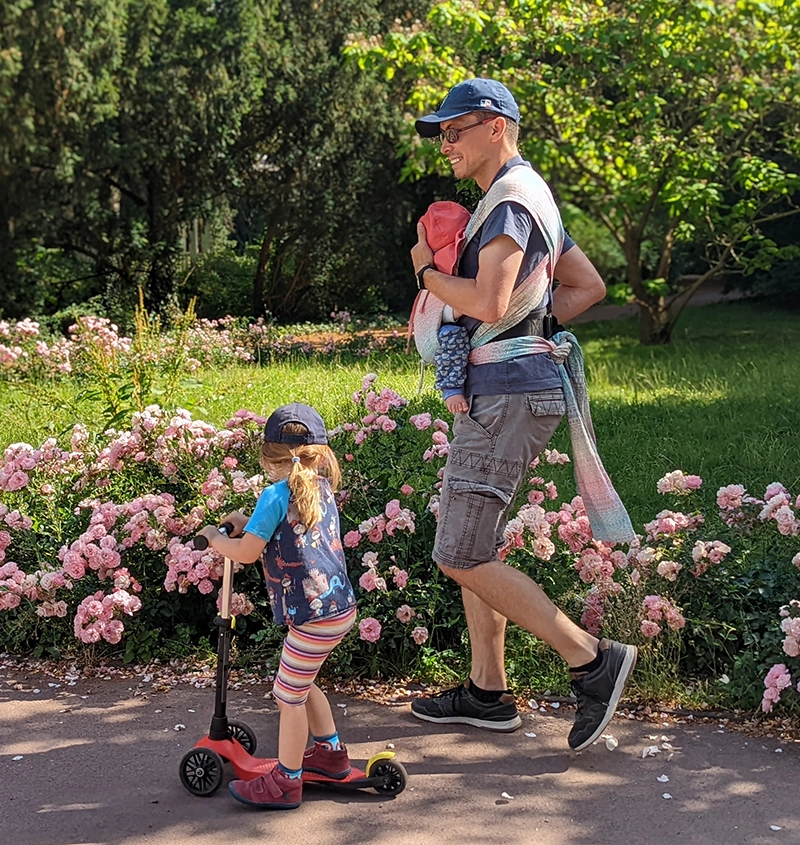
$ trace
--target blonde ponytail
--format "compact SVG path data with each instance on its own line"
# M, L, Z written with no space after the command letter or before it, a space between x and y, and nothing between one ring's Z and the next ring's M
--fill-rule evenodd
M297 508L301 523L308 529L322 520L320 477L327 478L333 491L337 489L341 480L341 472L335 455L328 445L303 445L292 447L287 444L265 441L262 446L261 457L261 465L268 473L272 481L287 480L291 496ZM283 429L289 433L305 433L306 427L298 423L287 423Z

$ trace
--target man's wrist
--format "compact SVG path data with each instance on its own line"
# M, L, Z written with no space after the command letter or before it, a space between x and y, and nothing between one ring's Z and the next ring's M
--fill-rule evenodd
M423 266L416 274L416 278L417 282L418 290L425 290L424 275L428 270L434 270L435 268L433 264L428 263Z

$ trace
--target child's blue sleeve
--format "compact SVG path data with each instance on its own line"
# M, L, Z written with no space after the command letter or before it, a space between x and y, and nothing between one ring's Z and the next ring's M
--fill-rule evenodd
M287 482L285 480L265 488L258 499L253 513L244 529L247 532L253 534L266 542L270 541L277 528L283 520L287 512L290 494Z

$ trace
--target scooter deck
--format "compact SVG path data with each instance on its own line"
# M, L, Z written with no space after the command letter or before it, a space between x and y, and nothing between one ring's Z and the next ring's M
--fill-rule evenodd
M260 758L251 756L236 739L212 740L205 736L196 743L196 747L205 747L213 750L230 763L238 779L247 781L269 772L277 765L278 760L274 758ZM373 788L383 784L383 778L368 777L365 771L353 766L350 773L344 778L339 779L312 772L304 771L302 778L304 783L352 789Z

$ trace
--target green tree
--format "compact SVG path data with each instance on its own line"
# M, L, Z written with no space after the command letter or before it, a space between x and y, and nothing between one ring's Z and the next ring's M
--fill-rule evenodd
M42 293L28 268L44 258L40 236L44 230L45 208L49 206L48 184L73 185L85 154L86 127L114 118L119 103L115 76L121 66L128 0L84 0L76 3L65 0L8 0L0 6L0 275L4 282L0 308L20 317L42 304ZM65 213L56 201L49 210L52 217ZM93 272L76 266L70 269L77 276Z
M140 282L146 291L148 308L162 308L175 290L177 249L181 224L203 214L225 192L236 176L231 150L238 137L242 118L258 99L269 72L276 41L271 0L225 0L211 4L195 0L112 0L108 2L49 0L14 0L3 7L0 69L0 185L13 200L6 205L3 231L13 231L17 243L5 242L7 255L32 241L89 259L96 272L110 281L113 294L130 294Z
M640 340L649 344L668 343L677 318L692 295L705 281L720 274L768 267L782 252L763 230L771 221L796 214L800 177L786 162L797 155L800 106L800 6L787 0L764 0L760 3L704 0L632 0L628 2L532 0L528 2L450 0L434 5L424 23L397 24L378 40L364 38L350 49L363 69L379 69L406 92L409 106L417 113L435 106L448 86L473 75L493 76L508 84L522 108L522 149L551 182L562 201L569 201L608 228L624 252L630 294L641 310ZM408 156L407 175L421 176L442 167L432 147L411 136L409 127L403 150Z
M340 0L310 4L298 1L282 3L277 21L283 33L281 53L258 107L248 115L238 149L243 186L232 201L239 211L237 223L240 239L258 242L258 258L252 294L252 313L295 319L321 315L332 309L371 311L387 304L386 291L404 275L411 281L405 239L419 191L398 189L401 164L395 159L394 140L402 121L402 99L377 74L361 72L343 58L343 49L354 30L379 26L381 10L375 0Z

